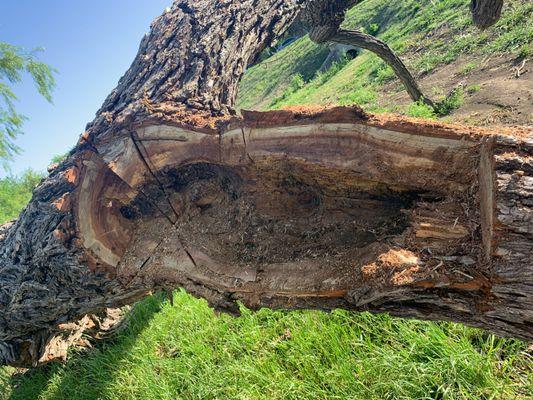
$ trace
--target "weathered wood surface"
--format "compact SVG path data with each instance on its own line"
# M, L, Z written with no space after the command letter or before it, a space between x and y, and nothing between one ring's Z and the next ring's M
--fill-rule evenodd
M55 358L64 350L59 340L82 328L101 324L80 318L134 302L153 290L183 287L218 308L236 313L238 300L252 308L263 307L367 310L409 317L453 320L488 329L501 335L532 339L532 160L532 133L523 130L489 131L387 117L375 118L356 108L310 109L264 113L246 112L241 118L232 111L237 85L246 66L307 7L315 2L270 0L224 1L182 1L155 21L150 34L144 38L134 63L104 104L70 155L35 191L33 199L17 221L0 229L0 364L33 365Z

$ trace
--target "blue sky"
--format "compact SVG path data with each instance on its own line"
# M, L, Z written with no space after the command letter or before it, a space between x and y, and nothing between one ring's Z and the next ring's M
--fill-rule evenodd
M30 119L24 124L24 133L17 141L17 145L23 149L22 155L16 156L11 171L16 174L30 167L37 170L44 170L53 156L66 152L75 144L85 125L93 119L95 113L133 60L143 35L148 31L151 21L171 4L173 0L93 0L89 1L43 0L0 0L0 41L28 48L45 47L41 59L59 70L53 106L48 103L38 95L29 79L15 86L15 93L19 98L17 109ZM0 177L6 173L0 169Z

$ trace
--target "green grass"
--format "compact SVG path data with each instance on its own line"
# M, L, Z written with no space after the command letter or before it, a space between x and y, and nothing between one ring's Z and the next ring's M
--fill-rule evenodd
M477 63L473 62L469 62L462 68L460 72L462 75L466 75L473 71L478 67Z
M434 109L420 101L409 105L406 111L406 115L413 117L419 118L430 119L436 119L437 115Z
M327 48L313 44L307 37L305 37L288 46L270 58L251 68L247 73L240 87L237 108L244 109L258 108L257 105L261 105L262 100L266 101L262 106L263 109L275 98L280 96L285 90L285 87L291 83L295 75L300 75L304 81L311 79L322 63L328 53Z
M385 315L356 314L340 311L328 314L320 312L278 312L262 310L254 314L244 308L242 317L216 316L204 301L194 299L183 292L177 291L172 305L160 295L145 300L136 306L128 328L112 342L102 343L87 352L74 355L66 365L53 365L13 377L5 369L3 375L5 391L0 399L220 399L485 399L527 399L532 383L530 372L532 358L526 354L526 345L518 341L498 339L481 331L454 324L401 320Z
M451 63L461 55L482 58L504 54L525 58L531 56L531 44L533 40L533 2L521 0L507 0L501 20L493 27L483 32L476 29L472 24L468 6L469 0L409 0L393 2L386 0L365 0L348 13L345 26L349 28L359 28L376 34L385 41L398 53L402 55L408 66L417 76L423 76L438 67ZM359 104L369 111L391 111L409 113L409 108L398 107L384 99L379 91L387 83L396 82L394 90L400 91L404 88L396 81L392 70L376 56L366 51L351 61L326 73L327 79L315 75L327 53L327 47L312 44L306 36L270 58L248 70L241 84L241 92L238 102L238 108L253 109L270 109L302 104ZM297 73L306 81L300 88L289 92L285 89ZM467 65L465 73L472 72L472 65Z

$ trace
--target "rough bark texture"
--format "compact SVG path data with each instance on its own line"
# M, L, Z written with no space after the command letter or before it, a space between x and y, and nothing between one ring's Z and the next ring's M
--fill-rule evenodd
M479 28L484 29L489 27L496 23L499 20L504 3L504 0L471 0L471 8L474 24Z
M232 108L239 79L249 61L292 22L300 10L321 9L314 1L249 0L203 1L181 0L154 22L131 67L104 104L70 156L43 181L18 220L0 229L0 364L33 365L53 359L65 349L60 340L81 326L94 325L82 317L128 304L155 290L181 286L219 308L236 313L238 300L250 307L305 308L367 310L417 318L456 320L504 335L532 339L532 149L530 132L495 132L365 115L360 109L300 110L233 115Z

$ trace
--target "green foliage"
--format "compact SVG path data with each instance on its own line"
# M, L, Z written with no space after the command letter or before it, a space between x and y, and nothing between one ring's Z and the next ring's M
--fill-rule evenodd
M69 153L69 152L66 153L57 155L52 158L51 163L53 164L57 163L61 163L63 161L68 157Z
M526 59L533 57L533 44L531 43L527 43L521 46L518 54L519 58Z
M363 27L361 30L366 33L373 36L377 36L375 35L379 32L380 26L380 25L376 23L372 23L367 27Z
M31 198L33 189L34 189L43 177L43 175L32 170L28 170L19 177L7 177L0 180L0 224L14 219L19 215L20 211L24 208Z
M465 75L471 72L476 69L477 65L478 64L474 62L470 62L463 66L463 67L460 72L461 74Z
M417 101L419 102L414 102L409 105L406 111L407 115L412 117L419 118L432 119L436 119L437 115L434 109L421 101Z
M29 74L33 80L37 90L47 101L51 102L52 98L51 93L55 86L54 70L42 62L38 61L37 55L43 49L36 49L32 51L26 51L20 47L0 42L0 159L6 169L7 163L19 151L18 147L14 144L14 140L21 132L26 117L17 112L14 104L17 98L11 87L14 84L21 82L24 73Z
M128 326L113 342L102 343L86 353L75 354L66 365L53 365L10 378L9 371L4 370L3 379L7 389L0 399L82 400L177 399L191 400L228 399L257 400L298 399L392 399L396 400L427 399L527 399L531 383L530 368L533 359L526 352L527 344L518 341L500 339L478 330L450 323L436 323L398 319L385 315L357 314L339 310L329 313L309 311L289 313L264 309L254 313L242 307L242 317L216 316L203 300L196 300L182 291L174 292L173 306L160 295L144 300L135 307Z
M450 114L454 110L459 108L463 104L464 100L464 89L461 85L453 90L442 100L436 104L436 113L440 116L445 116Z
M377 94L374 90L367 88L362 87L354 90L344 95L339 98L339 104L344 106L353 105L367 105L375 102Z
M475 85L470 85L467 89L468 94L473 94L481 90L481 85L477 84L473 84Z
M376 70L372 71L372 76L374 77L374 81L379 84L383 84L394 79L396 76L393 70L387 65L384 62L380 61L381 66L379 66Z

